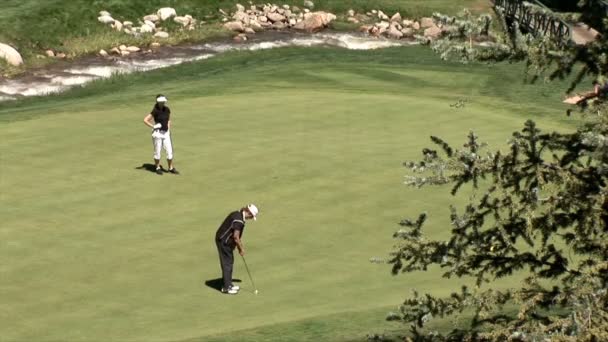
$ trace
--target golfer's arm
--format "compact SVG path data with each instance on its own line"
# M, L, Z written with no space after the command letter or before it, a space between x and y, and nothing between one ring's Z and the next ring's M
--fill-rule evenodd
M168 128L170 131L171 127L171 120L169 120L168 123Z
M153 128L154 124L151 121L153 118L151 114L149 114L143 119L145 120L143 120L145 124L151 128Z
M233 235L234 239L235 242L239 251L243 251L244 249L244 247L240 238L240 231L236 230L235 230Z

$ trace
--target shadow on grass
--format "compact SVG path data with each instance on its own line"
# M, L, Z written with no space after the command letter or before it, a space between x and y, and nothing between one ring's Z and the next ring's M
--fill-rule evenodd
M223 286L223 278L215 278L217 279L214 279L206 280L204 284L211 288L221 292L221 290ZM232 279L233 283L239 283L243 281L239 279Z
M154 173L156 172L156 168L154 164L145 163L138 167L135 167L135 169L142 170Z

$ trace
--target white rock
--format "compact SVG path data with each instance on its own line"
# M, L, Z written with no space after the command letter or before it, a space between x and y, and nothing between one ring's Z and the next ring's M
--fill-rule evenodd
M385 21L378 23L375 25L379 28L384 29L388 29L390 26L391 25L387 22L383 22Z
M310 13L310 9L306 8L304 9L304 13Z
M120 21L116 20L112 26L115 30L120 32L120 30L121 32L123 28L123 24Z
M286 4L282 6L284 8L282 9L289 10L290 10L290 6Z
M372 10L371 12L372 14L376 14L379 12L376 10Z
M258 16L258 21L262 23L269 21L267 20L269 19L265 16L260 16L259 18Z
M145 21L157 22L161 19L160 18L157 14L151 14L143 17L144 22Z
M294 6L291 8L292 12L296 13L297 12L301 12L301 9L298 7L296 6Z
M133 26L133 22L129 21L124 21L123 24L124 27L129 28Z
M295 26L297 24L297 20L295 18L291 18L290 20L289 18L289 26Z
M233 16L232 18L236 21L238 21L242 22L246 25L248 25L250 21L249 16L244 12L236 12Z
M388 32L388 35L390 38L399 39L403 37L403 33L395 26L391 26Z
M304 2L304 7L310 8L310 9L314 8L314 4L313 1L307 0L305 1Z
M130 55L130 52L125 50L124 50L122 51L121 52L121 56L124 56L122 57Z
M144 33L150 33L154 32L154 28L148 25L144 24L139 28L139 32Z
M127 46L123 44L124 45L120 45L119 48L121 51L125 51L127 50Z
M141 49L139 47L135 46L128 46L126 50L132 53L137 52L139 52Z
M334 14L326 12L315 12L305 15L305 19L297 24L293 27L300 30L304 30L310 32L314 32L320 30L329 25L332 21L336 19L336 17Z
M390 21L395 22L401 22L402 20L401 14L397 12L397 13L394 14L390 19Z
M424 36L428 38L434 39L440 37L442 33L442 31L438 26L434 25L433 26L425 29L424 32Z
M349 9L347 13L348 16L350 17L354 17L355 15L355 11L353 9Z
M168 19L177 15L177 14L174 8L166 7L158 10L157 14L163 22L164 21Z
M57 53L56 56L56 58L63 59L64 59L68 56L64 53Z
M422 17L420 21L420 27L424 29L425 28L429 28L435 26L435 24L433 18L426 17Z
M131 34L134 32L130 29L126 28L122 31L127 34Z
M270 21L274 23L279 22L285 21L286 20L285 16L282 15L277 13L269 13L267 16L267 17Z
M156 24L154 22L147 20L143 22L145 23L144 24L152 28L153 29L157 28L156 27Z
M412 20L404 19L402 22L403 26L405 27L409 27L413 26L414 22Z
M115 20L110 16L100 16L99 18L98 16L98 21L104 24L110 24L114 23Z
M244 32L248 34L254 34L256 33L255 30L249 27L248 27L244 29Z
M250 27L255 30L259 31L263 30L263 28L261 24L256 20L252 20L251 22L250 20Z
M169 36L168 32L160 31L156 33L155 32L154 37L161 38L168 38Z
M414 30L411 28L407 27L403 29L402 32L405 38L406 37L413 37L414 35Z
M237 11L242 12L246 11L245 10L245 7L242 5L237 3L236 5Z
M154 42L149 45L153 48L157 48L161 46L161 44L157 42Z
M118 55L121 55L121 50L116 47L115 47L111 49L110 52L110 53Z
M224 27L229 30L234 31L243 32L244 30L244 24L238 21L234 21L232 22L228 22L224 24Z
M52 50L46 50L45 53L46 56L49 57L54 57L55 55L54 51Z
M107 11L103 10L99 12L99 16L111 16L111 14Z
M187 26L190 24L191 20L192 19L181 16L177 16L173 18L174 22L178 23L185 27L186 26Z
M103 57L107 57L108 56L108 52L102 49L99 51L99 55Z
M379 19L388 21L389 19L389 18L386 14L381 11L378 11L378 17Z

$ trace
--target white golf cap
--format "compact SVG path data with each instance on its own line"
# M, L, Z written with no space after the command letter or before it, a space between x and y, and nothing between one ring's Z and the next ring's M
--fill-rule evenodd
M253 204L249 204L247 207L248 211L253 215L253 219L256 220L257 220L257 216L259 211L257 207Z
M164 96L160 96L158 97L157 97L156 101L159 102L167 102L167 98Z

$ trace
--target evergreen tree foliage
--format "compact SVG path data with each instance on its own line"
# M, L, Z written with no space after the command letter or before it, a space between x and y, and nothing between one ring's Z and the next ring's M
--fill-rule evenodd
M454 196L464 187L472 187L476 194L464 208L451 207L450 224L451 234L448 240L437 240L425 235L426 214L400 222L401 229L394 234L397 244L389 256L393 274L425 271L432 267L441 269L445 278L453 279L457 285L460 278L474 278L475 288L456 285L454 292L446 299L416 292L387 318L410 325L410 339L422 341L608 341L608 104L604 96L580 103L581 125L571 133L544 132L532 121L527 121L521 130L512 134L507 151L498 151L484 144L474 132L469 133L462 147L456 147L438 137L431 137L433 147L423 149L421 161L404 163L408 169L407 184L414 187L448 186ZM608 43L606 35L608 24L605 13L597 10L597 0L582 0L580 19L603 24L595 28L603 34L596 41L584 46L569 44L560 47L549 40L506 30L495 46L504 45L497 55L505 59L524 60L534 76L543 76L551 79L575 76L569 91L586 79L605 80L608 75ZM458 27L452 36L433 46L445 58L456 55L463 61L484 59L474 45L461 54L454 46L467 43L467 36L478 34L486 22L470 18L450 18L437 16L441 21ZM458 316L468 318L467 324L446 332L429 331L425 328L432 319ZM499 292L492 285L517 272L524 272L526 278ZM505 18L497 7L499 26L506 28Z

